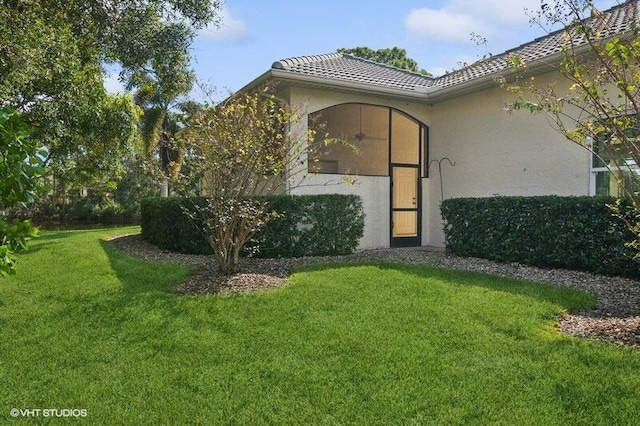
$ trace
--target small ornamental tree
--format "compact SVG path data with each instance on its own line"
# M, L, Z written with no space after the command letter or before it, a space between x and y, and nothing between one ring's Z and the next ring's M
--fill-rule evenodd
M554 69L568 85L566 90L558 82L542 83L528 72L528 65L525 59L520 57L511 57L511 62L515 70L516 79L502 78L499 82L515 95L515 100L507 106L509 110L523 109L535 113L546 113L555 128L570 141L590 151L598 165L607 168L617 185L619 192L631 200L632 208L623 209L620 203L611 206L615 215L623 219L634 235L634 240L628 244L640 251L640 29L637 22L638 10L637 1L627 1L606 13L596 10L590 0L563 0L547 1L543 0L539 11L532 15L531 22L552 29L561 26L562 42L561 58L559 62L545 64ZM629 28L622 33L618 27L620 16ZM617 13L618 20L612 19L613 11Z
M243 248L260 229L277 216L266 200L254 196L281 193L301 182L305 171L302 154L306 148L307 135L292 135L292 125L298 122L300 117L296 109L278 100L275 95L272 87L267 85L253 91L235 94L216 106L208 108L195 115L187 128L178 135L185 143L191 156L196 158L203 192L207 195L207 202L202 205L194 205L194 214L202 225L202 230L213 250L221 274L232 274L238 271L240 254Z

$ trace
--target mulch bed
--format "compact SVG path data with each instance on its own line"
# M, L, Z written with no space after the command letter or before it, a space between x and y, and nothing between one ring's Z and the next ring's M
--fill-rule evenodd
M578 337L595 339L632 347L640 348L640 281L615 277L609 277L575 271L542 269L516 264L503 264L481 259L452 256L439 249L420 248L410 249L387 249L365 250L346 256L293 258L289 259L242 259L240 267L242 272L229 277L219 275L212 256L179 254L162 250L144 241L139 234L110 238L111 245L122 251L147 260L177 262L191 266L196 270L187 280L176 287L176 292L193 295L216 293L227 293L250 292L278 288L286 283L291 272L298 267L317 264L375 261L406 263L422 263L444 268L473 271L508 277L549 283L574 289L585 290L595 294L598 301L593 309L562 316L558 321L558 327L561 332Z

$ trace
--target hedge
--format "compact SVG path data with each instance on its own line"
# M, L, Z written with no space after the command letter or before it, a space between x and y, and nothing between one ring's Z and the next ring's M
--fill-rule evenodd
M193 222L184 212L183 208L193 209L194 203L204 203L202 198L182 198L172 197L166 198L155 197L141 200L141 234L145 240L163 249L175 252L194 254L213 254L211 249L199 228L199 224Z
M634 238L623 222L615 216L607 205L614 203L615 199L607 197L578 197L538 196L528 197L462 198L445 200L441 205L447 251L455 255L479 257L504 262L516 262L540 267L574 269L604 274L634 277L640 276L640 264L633 259L634 251L624 246Z
M304 256L349 254L355 250L363 234L364 226L364 216L361 199L354 195L327 194L320 195L260 197L269 201L273 209L281 216L272 221L261 231L257 233L252 244L259 246L255 257L299 257ZM161 248L172 251L194 254L212 254L211 249L204 236L199 229L199 224L192 221L184 212L184 208L192 210L195 203L204 203L204 198L150 198L142 201L141 210L142 235L144 239Z

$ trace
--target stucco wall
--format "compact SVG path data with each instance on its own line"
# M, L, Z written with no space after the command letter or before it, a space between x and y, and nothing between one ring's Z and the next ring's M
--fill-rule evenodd
M523 195L588 195L589 189L590 155L586 150L568 141L554 129L543 114L534 115L527 111L507 112L503 108L511 96L503 89L497 87L430 107L432 120L430 139L431 160L447 157L456 163L454 168L444 161L442 167L444 198ZM440 246L445 243L439 209L432 208L428 219L430 238L426 244ZM431 166L430 188L431 198L439 203L441 195L437 167Z
M360 243L359 249L388 247L390 243L390 177L355 176L356 182L352 184L348 183L340 183L340 175L315 175L310 177L301 185L295 181L290 192L294 194L338 193L343 194L356 194L361 196L366 217L364 235ZM354 102L366 103L391 107L398 109L429 125L428 109L421 105L378 97L369 97L337 92L300 88L292 88L284 95L291 103L307 113L311 113L328 107L343 103ZM306 130L306 120L302 120L294 131L295 134L303 134ZM423 203L423 220L428 217L428 204ZM428 237L423 234L423 241L427 241ZM306 163L299 165L306 170Z
M359 249L388 247L390 239L389 233L390 225L390 216L389 177L371 177L367 176L359 177L354 184L339 183L339 176L331 175L315 175L309 179L310 186L302 186L292 190L293 194L314 194L331 193L360 195L363 201L363 207L366 215L364 234L359 245Z
M428 179L422 179L422 245L443 246L444 240L440 210L441 195L438 168L434 161L446 157L456 163L452 168L446 161L442 163L444 198L502 195L585 195L589 193L590 156L587 151L567 141L553 129L545 117L522 111L509 114L503 108L511 96L503 89L498 87L434 105L305 88L289 88L284 96L308 114L340 103L359 102L393 107L414 117L429 127L430 167ZM339 184L339 175L317 175L300 185L296 182L290 192L299 194L320 193L352 193L362 196L366 214L365 233L359 248L389 247L390 242L389 230L390 190L388 177L357 177L356 185ZM297 125L297 134L306 132L306 119ZM306 164L303 159L299 166L306 170Z

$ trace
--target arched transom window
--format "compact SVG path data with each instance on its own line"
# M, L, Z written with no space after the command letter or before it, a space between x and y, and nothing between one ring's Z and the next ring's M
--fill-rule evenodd
M309 148L309 171L313 173L342 174L355 174L369 176L389 176L390 164L402 164L415 165L426 164L420 159L426 159L427 151L427 128L417 120L393 108L368 104L350 103L327 108L309 115L309 127L315 131L315 136Z

